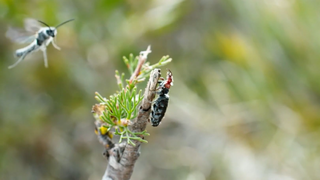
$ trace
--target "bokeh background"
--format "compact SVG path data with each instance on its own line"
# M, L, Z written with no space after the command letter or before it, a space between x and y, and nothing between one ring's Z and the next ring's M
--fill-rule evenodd
M114 73L116 69L122 72L127 72L122 57L132 53L136 55L150 44L153 52L149 56L149 61L154 64L164 55L170 55L174 61L161 69L164 73L167 67L172 70L175 82L170 92L169 108L161 125L156 128L148 125L147 129L152 136L146 138L150 143L142 145L140 158L136 164L132 180L160 180L164 179L177 180L301 180L320 179L320 139L320 70L320 14L318 1L278 0L156 0L146 1L54 0L0 0L0 179L24 180L86 179L90 180L101 179L106 167L106 161L102 156L103 149L96 139L91 108L96 102L94 95L95 90L107 97L117 89ZM28 17L39 19L53 26L72 17L77 20L60 28L58 32L57 43L63 50L59 51L49 45L48 50L49 69L44 67L42 52L37 52L27 57L21 64L10 70L6 68L17 60L12 56L15 50L24 46L12 42L4 36L9 26L23 28L23 20Z

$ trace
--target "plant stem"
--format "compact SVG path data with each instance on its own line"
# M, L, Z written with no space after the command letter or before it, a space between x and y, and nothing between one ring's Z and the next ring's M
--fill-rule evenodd
M110 154L108 166L102 179L105 180L129 180L131 176L133 171L134 165L140 154L139 149L141 142L137 140L132 141L135 145L135 146L131 144L127 143L122 143L108 150L109 155ZM131 132L136 133L143 132L145 129L147 124L151 109L151 103L155 97L156 87L157 87L157 83L161 75L159 69L156 69L151 72L149 81L146 88L144 93L144 97L141 104L137 118L132 121L134 122L130 125L128 127Z

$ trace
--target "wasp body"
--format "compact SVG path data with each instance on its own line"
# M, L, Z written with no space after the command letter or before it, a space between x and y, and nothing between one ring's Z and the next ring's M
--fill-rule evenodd
M172 74L170 70L168 70L167 77L167 79L161 82L160 83L159 87L160 89L158 93L159 95L152 107L151 116L150 120L153 127L154 125L155 127L159 125L165 114L168 106L169 99L169 95L168 95L170 87L172 86L173 78Z
M50 27L45 23L44 22L31 19L26 19L25 22L26 30L30 32L31 31L37 31L35 35L21 39L21 37L19 37L21 33L20 33L15 30L11 28L9 29L7 33L7 37L8 37L14 41L21 43L29 42L26 39L33 41L27 46L23 48L16 50L15 55L19 58L17 62L12 65L8 67L10 69L14 67L18 64L29 54L36 51L41 50L43 53L44 57L44 61L45 67L48 67L48 63L47 59L46 48L51 42L56 49L60 50L60 46L59 48L54 42L54 38L56 37L57 33L57 28L64 24L73 20L74 19L71 19L62 23L55 27ZM41 23L47 26L48 27L41 27L39 23Z

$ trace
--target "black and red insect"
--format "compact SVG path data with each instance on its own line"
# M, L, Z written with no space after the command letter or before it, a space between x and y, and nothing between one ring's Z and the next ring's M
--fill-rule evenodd
M159 125L165 114L167 107L168 107L169 95L168 95L170 87L172 86L173 78L172 74L170 70L168 70L167 75L167 79L159 82L159 89L161 89L157 92L159 95L157 99L156 99L152 107L151 116L150 120L153 127L154 125L155 127Z

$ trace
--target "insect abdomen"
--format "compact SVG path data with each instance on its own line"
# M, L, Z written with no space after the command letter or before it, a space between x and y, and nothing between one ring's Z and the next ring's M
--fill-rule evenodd
M40 47L35 44L33 43L23 48L16 50L15 54L17 57L21 57L25 54L28 54L32 52L33 51L37 50L38 47Z
M19 58L24 54L24 52L20 51L17 50L15 53L16 57L20 57Z
M169 97L167 94L163 94L165 95L160 95L156 101L154 102L153 107L151 113L151 122L152 126L158 126L163 118L164 116L168 105Z

